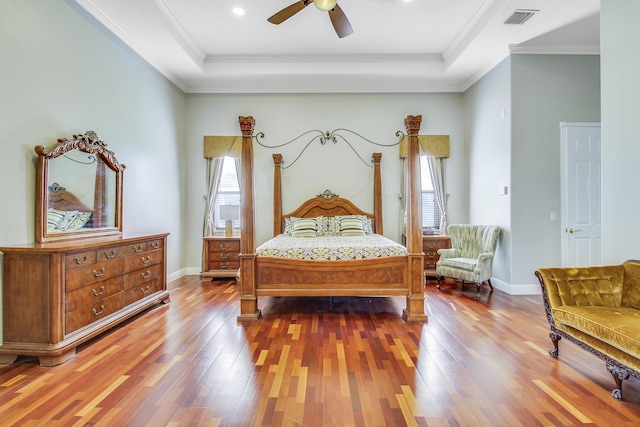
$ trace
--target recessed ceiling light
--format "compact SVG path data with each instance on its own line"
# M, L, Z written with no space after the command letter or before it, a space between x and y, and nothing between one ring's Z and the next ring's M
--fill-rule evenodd
M245 14L245 13L244 9L237 7L233 9L233 13L236 15L241 16Z

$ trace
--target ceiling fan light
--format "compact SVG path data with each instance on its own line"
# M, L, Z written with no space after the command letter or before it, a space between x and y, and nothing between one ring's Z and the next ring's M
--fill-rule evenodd
M329 11L335 8L337 1L338 0L312 0L314 1L314 5L319 9L325 11Z

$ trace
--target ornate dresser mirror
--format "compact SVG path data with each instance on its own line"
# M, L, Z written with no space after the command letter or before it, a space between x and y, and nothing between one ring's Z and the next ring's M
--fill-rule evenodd
M124 165L119 163L115 156L97 136L95 132L89 131L81 135L73 135L73 139L60 138L56 145L49 149L40 146L34 147L38 157L36 215L36 242L40 243L99 236L122 235L122 197Z

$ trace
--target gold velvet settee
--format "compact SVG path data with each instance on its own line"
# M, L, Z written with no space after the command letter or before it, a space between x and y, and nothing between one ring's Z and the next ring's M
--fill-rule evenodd
M541 283L545 309L551 328L550 336L554 346L549 352L553 358L558 358L558 342L563 337L605 361L607 370L612 374L617 386L612 392L613 398L622 399L622 381L632 376L640 379L640 261L632 260L619 265L591 267L559 268L540 268L535 273Z

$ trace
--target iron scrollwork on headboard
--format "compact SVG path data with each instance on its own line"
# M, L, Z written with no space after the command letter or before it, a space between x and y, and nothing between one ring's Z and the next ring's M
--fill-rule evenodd
M323 192L323 193L315 195L318 197L321 197L325 199L325 200L329 200L335 197L339 197L339 195L334 193L328 189Z

